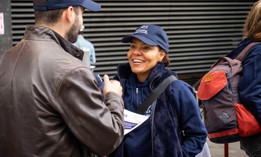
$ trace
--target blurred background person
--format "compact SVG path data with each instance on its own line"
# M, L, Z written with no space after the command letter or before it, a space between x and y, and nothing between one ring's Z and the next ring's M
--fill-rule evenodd
M84 26L83 24L79 32L79 34L77 40L74 44L74 45L84 51L83 62L87 64L86 65L90 66L91 69L94 69L95 67L96 60L95 51L94 45L83 36L83 32L85 27Z
M77 40L73 45L74 45L82 50L83 50L84 54L83 55L83 60L82 60L93 72L94 70L96 61L95 50L94 46L91 42L84 38L83 33L85 27L83 24L80 30L78 35ZM102 90L103 88L103 82L99 74L94 72L94 74L98 83L99 88Z

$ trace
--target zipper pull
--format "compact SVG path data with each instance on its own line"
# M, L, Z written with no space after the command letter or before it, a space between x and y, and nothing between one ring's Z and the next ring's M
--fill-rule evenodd
M136 88L136 94L138 94L138 88Z

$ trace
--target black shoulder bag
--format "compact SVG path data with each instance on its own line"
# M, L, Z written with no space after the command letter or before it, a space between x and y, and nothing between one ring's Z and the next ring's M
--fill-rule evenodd
M146 111L149 106L149 105L153 103L153 101L155 101L162 92L165 91L166 87L172 82L178 79L174 76L172 75L163 80L163 82L158 85L151 93L144 102L141 106L140 105L137 111L138 114L142 114Z

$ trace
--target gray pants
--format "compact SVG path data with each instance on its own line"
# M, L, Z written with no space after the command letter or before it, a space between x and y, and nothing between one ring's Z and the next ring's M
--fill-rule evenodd
M259 133L259 134L248 137L245 137L241 139L240 143L241 149L245 151L249 156L250 157L261 157L261 133Z

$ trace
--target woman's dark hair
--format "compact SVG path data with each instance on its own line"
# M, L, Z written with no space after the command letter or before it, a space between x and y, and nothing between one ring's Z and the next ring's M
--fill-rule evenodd
M166 67L170 65L170 60L168 55L165 51L161 49L160 52L161 50L164 54L165 52L165 56L161 62L158 63L163 64L166 66Z
M161 62L161 63L165 65L166 67L170 65L170 60L168 55L166 53L166 55Z

